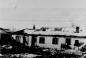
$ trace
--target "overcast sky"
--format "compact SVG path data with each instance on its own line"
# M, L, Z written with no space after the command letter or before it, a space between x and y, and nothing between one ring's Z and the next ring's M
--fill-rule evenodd
M71 24L82 25L86 25L86 1L84 0L0 0L0 26L3 27L14 28L12 27L17 28L27 28L32 27L33 24L35 24L39 27L44 26L55 26L55 27L60 25L61 26L70 26Z

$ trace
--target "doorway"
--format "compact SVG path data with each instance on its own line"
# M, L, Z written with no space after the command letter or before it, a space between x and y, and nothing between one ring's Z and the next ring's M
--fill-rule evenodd
M71 39L70 38L66 38L66 45L71 45Z
M35 36L32 36L31 42L31 46L34 47L36 46L36 43L37 39L35 38L38 38L34 35Z

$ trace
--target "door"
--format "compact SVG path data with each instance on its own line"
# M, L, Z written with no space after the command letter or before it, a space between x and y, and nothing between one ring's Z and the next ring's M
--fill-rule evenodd
M66 45L71 45L71 39L70 38L66 38Z
M34 47L36 46L36 42L37 40L35 34L33 37L32 35L31 46Z
M26 36L23 36L23 43L24 45L28 45L28 42L26 40Z

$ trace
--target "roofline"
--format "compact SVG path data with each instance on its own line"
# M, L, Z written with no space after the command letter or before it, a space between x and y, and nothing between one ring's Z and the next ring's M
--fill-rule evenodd
M53 37L51 36L56 37L64 37L75 38L86 38L86 36L81 36L69 35L50 35L38 34L25 34L26 36L30 36L28 35L33 36L49 36Z
M69 37L74 38L86 38L86 36L82 36L72 35L64 35L52 34L32 34L25 33L21 34L17 34L17 35L21 35L30 36L28 35L33 36L47 36L60 37L68 37L71 38ZM26 29L23 29L19 31L24 31ZM17 33L15 32L11 33L13 34ZM17 30L17 32L18 32L18 31Z

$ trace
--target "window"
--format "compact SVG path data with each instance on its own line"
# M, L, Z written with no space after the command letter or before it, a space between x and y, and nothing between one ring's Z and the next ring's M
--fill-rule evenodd
M66 43L67 45L71 45L71 38L66 38Z
M52 44L58 44L58 38L54 37L56 38L53 38Z
M39 39L39 43L40 43L44 44L45 42L45 38L44 37L40 37Z
M75 44L73 45L77 46L80 46L79 40L75 40Z

